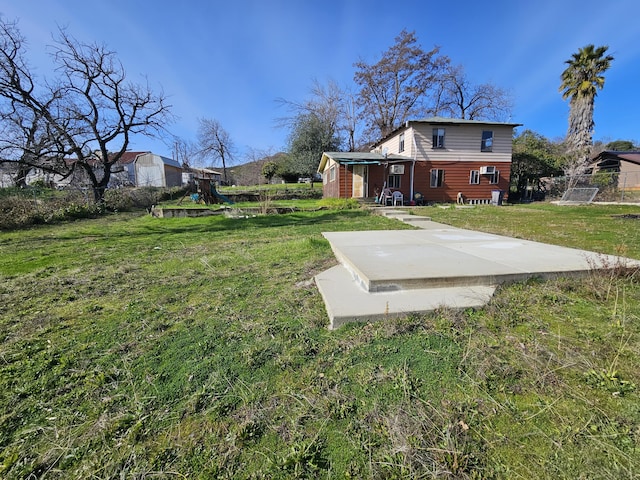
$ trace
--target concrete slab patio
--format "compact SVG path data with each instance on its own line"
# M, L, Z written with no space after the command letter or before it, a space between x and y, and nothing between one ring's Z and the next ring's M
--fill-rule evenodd
M405 212L390 210L385 215L421 228L417 230L342 232L323 232L340 264L316 276L315 281L324 300L332 329L347 322L377 320L410 313L424 313L441 307L452 308L480 307L488 302L499 284L525 280L532 277L552 278L558 276L584 275L593 269L617 266L640 268L640 261L457 228L431 221L427 218L409 215Z

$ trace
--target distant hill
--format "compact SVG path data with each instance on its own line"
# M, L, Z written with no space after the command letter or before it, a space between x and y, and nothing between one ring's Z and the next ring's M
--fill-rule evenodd
M228 168L228 175L231 184L238 185L255 185L268 183L262 173L262 169L264 164L270 161L278 162L284 160L286 157L286 153L280 151L279 153L240 165L236 165Z

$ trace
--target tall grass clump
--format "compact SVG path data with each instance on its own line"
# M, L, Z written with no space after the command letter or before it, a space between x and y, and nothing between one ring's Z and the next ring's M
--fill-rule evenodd
M356 199L352 198L347 199L331 198L323 198L319 203L320 206L330 209L335 210L344 210L357 209L362 208L360 204Z

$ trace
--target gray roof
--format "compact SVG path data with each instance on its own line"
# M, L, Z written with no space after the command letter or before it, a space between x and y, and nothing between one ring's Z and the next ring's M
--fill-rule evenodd
M158 155L159 159L160 157L161 159L165 165L172 166L178 168L182 168L180 163L177 161L171 158L165 157Z
M380 163L392 161L412 161L412 158L396 154L389 154L385 155L381 153L365 152L325 152L323 154L340 163Z
M640 165L640 151L604 151L599 153L592 158L593 161L600 162L608 160L624 160L636 164Z
M478 120L460 119L436 116L422 119L408 121L407 124L414 123L448 124L449 125L484 125L507 126L513 127L522 126L522 124L507 122L502 122Z

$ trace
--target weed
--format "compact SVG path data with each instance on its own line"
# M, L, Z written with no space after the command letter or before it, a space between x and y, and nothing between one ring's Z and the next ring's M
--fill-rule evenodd
M326 208L334 210L341 210L360 209L361 207L360 203L355 199L352 198L348 199L326 198L320 201L320 205Z
M585 380L587 384L594 387L603 389L609 392L614 396L621 396L626 394L635 390L636 385L630 381L621 379L617 371L603 370L599 371L591 370L585 374Z
M271 210L273 205L273 198L271 192L268 190L264 190L260 192L259 206L260 204L260 213L264 215L268 214Z
M317 437L312 439L305 439L295 442L285 453L270 460L276 470L292 476L292 478L316 478L320 471L329 469L329 461L324 457L325 442Z

